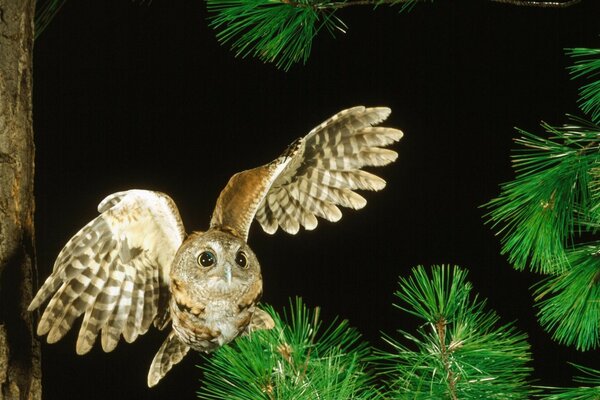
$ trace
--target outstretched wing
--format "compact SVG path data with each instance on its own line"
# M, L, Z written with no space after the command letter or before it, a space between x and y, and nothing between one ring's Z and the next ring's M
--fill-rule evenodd
M100 331L102 348L108 352L114 349L122 335L128 343L147 331L152 322L162 329L168 318L168 284L170 264L185 235L178 211L174 203L167 195L157 192L142 190L130 190L109 195L97 207L101 214L85 226L67 242L55 261L53 272L47 279L29 306L31 312L52 296L39 322L37 330L38 335L48 334L47 341L52 344L62 338L79 316L84 315L77 341L76 350L79 355L89 351Z
M277 159L266 165L234 175L220 195L211 222L211 227L229 231L246 240L250 225L255 216L266 233L274 234L279 227L291 234L296 234L303 225L308 231L317 227L317 216L330 221L338 221L342 215L338 206L360 209L366 205L366 200L354 191L358 189L378 191L385 187L386 182L379 177L363 170L364 166L383 166L396 160L398 153L385 147L399 140L404 135L400 130L384 127L374 127L389 116L391 110L385 107L369 108L360 106L341 111L315 128L303 138L297 140Z

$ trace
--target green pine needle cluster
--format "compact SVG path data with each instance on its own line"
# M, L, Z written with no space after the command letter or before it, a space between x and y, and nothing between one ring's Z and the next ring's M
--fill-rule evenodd
M212 14L209 25L217 31L217 39L222 43L229 43L236 56L246 57L253 56L264 62L274 63L278 67L287 71L294 64L300 62L306 63L311 51L313 40L320 31L325 30L333 35L337 32L345 32L347 26L335 15L339 9L355 5L368 5L377 6L383 4L402 4L401 11L410 9L416 0L373 0L361 1L297 0L206 0L208 11Z
M287 70L293 64L300 61L306 61L311 51L312 41L318 30L324 27L332 32L343 27L333 14L322 14L319 9L319 3L312 0L298 0L297 5L284 1L262 0L207 0L208 11L214 14L211 18L210 26L217 30L217 39L223 43L230 43L233 50L237 56L245 57L251 55L265 62L273 62L278 67Z
M424 322L415 335L405 331L399 331L404 343L389 337L385 338L395 351L384 356L390 366L387 375L391 377L389 399L527 399L535 391L529 386L528 381L532 368L527 365L532 358L525 334L519 333L512 324L499 325L499 317L492 311L487 310L485 303L472 293L472 285L466 281L467 272L459 267L433 266L430 276L423 267L414 268L410 277L400 279L400 289L395 295L402 301L397 307L406 312L415 315Z
M207 357L201 367L204 373L203 385L198 394L199 399L271 400L276 399L312 400L317 399L331 400L348 399L373 400L378 398L378 393L370 383L370 378L365 372L370 351L356 330L349 327L347 321L335 322L324 328L319 318L319 309L309 310L299 298L291 304L289 311L280 316L269 305L265 309L275 321L275 327L267 331L258 331L236 340L233 344L223 347L214 356Z
M569 69L574 78L586 77L595 78L600 70L600 49L580 48L567 49L567 54L575 59L574 64ZM600 123L600 80L596 79L580 87L580 97L579 101L582 111L591 117L592 121L596 123Z
M580 102L581 109L590 115L594 123L580 118L570 117L570 122L560 128L542 124L547 134L540 136L520 130L522 136L515 142L522 147L513 152L513 165L517 176L513 181L502 184L500 196L485 205L491 210L485 217L501 237L502 253L508 255L508 260L519 270L526 268L548 276L534 288L539 309L538 316L541 324L559 343L575 346L579 351L600 348L600 242L596 241L600 226L600 126L596 125L600 117L600 79L582 87ZM586 49L572 49L567 52L576 60L570 70L574 77L597 77L600 72L600 50Z
M600 347L600 284L600 243L580 245L568 252L568 263L571 267L564 273L551 276L545 280L536 288L535 293L539 301L539 319L542 326L552 333L554 340L567 345L573 345L579 350L583 351Z
M568 125L561 127L553 127L547 124L542 124L549 137L542 137L520 130L522 136L515 142L523 147L513 153L513 164L516 174L515 180L501 185L501 195L485 205L492 210L487 214L488 220L502 237L502 253L507 254L510 261L519 271L527 266L533 271L548 274L562 273L568 266L566 250L582 230L587 230L593 222L593 218L585 212L591 209L591 170L598 161L598 152L600 144L600 127L589 125Z
M600 371L593 369L573 364L574 367L584 375L576 376L573 380L581 385L574 388L550 388L553 394L544 397L544 400L595 400L600 399Z

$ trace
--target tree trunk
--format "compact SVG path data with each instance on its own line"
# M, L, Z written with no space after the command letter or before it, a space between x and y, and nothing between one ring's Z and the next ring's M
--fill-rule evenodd
M33 334L31 316L26 310L32 295L32 283L35 269L33 180L34 176L34 148L32 118L32 67L35 0L0 0L0 399L41 399L41 387L40 346Z

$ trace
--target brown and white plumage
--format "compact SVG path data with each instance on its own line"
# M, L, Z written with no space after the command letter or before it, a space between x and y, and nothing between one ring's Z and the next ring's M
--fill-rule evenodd
M192 348L199 351L212 351L241 335L256 329L270 329L273 325L272 317L256 307L262 293L262 279L258 260L246 243L251 222L256 218L265 232L272 234L280 227L288 233L296 234L302 226L309 230L317 227L317 217L336 222L341 218L340 206L356 209L364 207L367 201L354 190L382 190L385 180L361 169L366 166L381 166L395 161L398 153L384 148L402 138L402 132L396 129L374 126L386 119L390 112L388 108L355 107L340 112L312 130L304 137L293 142L280 157L265 165L235 174L220 194L208 230L186 235L174 202L166 194L143 190L130 190L113 194L104 199L97 208L100 214L70 239L58 256L52 273L39 290L29 307L32 311L51 298L38 324L37 333L52 343L62 338L79 316L84 315L76 345L77 353L84 354L91 349L99 334L104 351L113 351L121 336L129 343L146 332L152 323L162 329L171 319L173 328L153 360L148 377L148 386L153 386Z
M361 169L366 166L384 166L396 160L397 152L383 148L399 140L404 135L400 130L384 127L373 127L388 117L392 110L384 107L368 108L360 106L341 111L312 130L304 137L294 141L281 156L269 164L234 175L220 195L211 222L211 226L226 226L247 238L251 222L255 217L265 232L274 234L279 226L288 233L297 234L301 225L310 230L315 229L318 223L317 216L336 223L342 216L338 206L360 209L366 205L366 200L353 190L382 190L386 183L383 179ZM252 192L252 196L236 196L240 189L244 192Z
M35 309L48 298L52 297L39 322L37 332L40 336L48 333L48 342L53 343L61 339L80 315L84 316L76 346L77 354L85 354L90 350L97 336L101 332L101 343L105 351L113 350L122 334L129 343L145 332L153 321L159 321L159 307L167 305L161 297L168 297L169 272L170 264L184 237L184 229L174 203L169 197L161 193L137 190L112 194L102 201L98 207L101 214L81 229L65 246L58 256L51 276L46 280L29 306L30 311Z

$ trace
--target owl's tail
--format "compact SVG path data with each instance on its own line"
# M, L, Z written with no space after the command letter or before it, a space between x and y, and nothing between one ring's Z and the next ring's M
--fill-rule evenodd
M154 358L151 365L148 376L148 386L153 387L165 376L167 372L171 370L172 366L180 362L190 349L189 347L180 341L174 331L171 332L161 346Z

